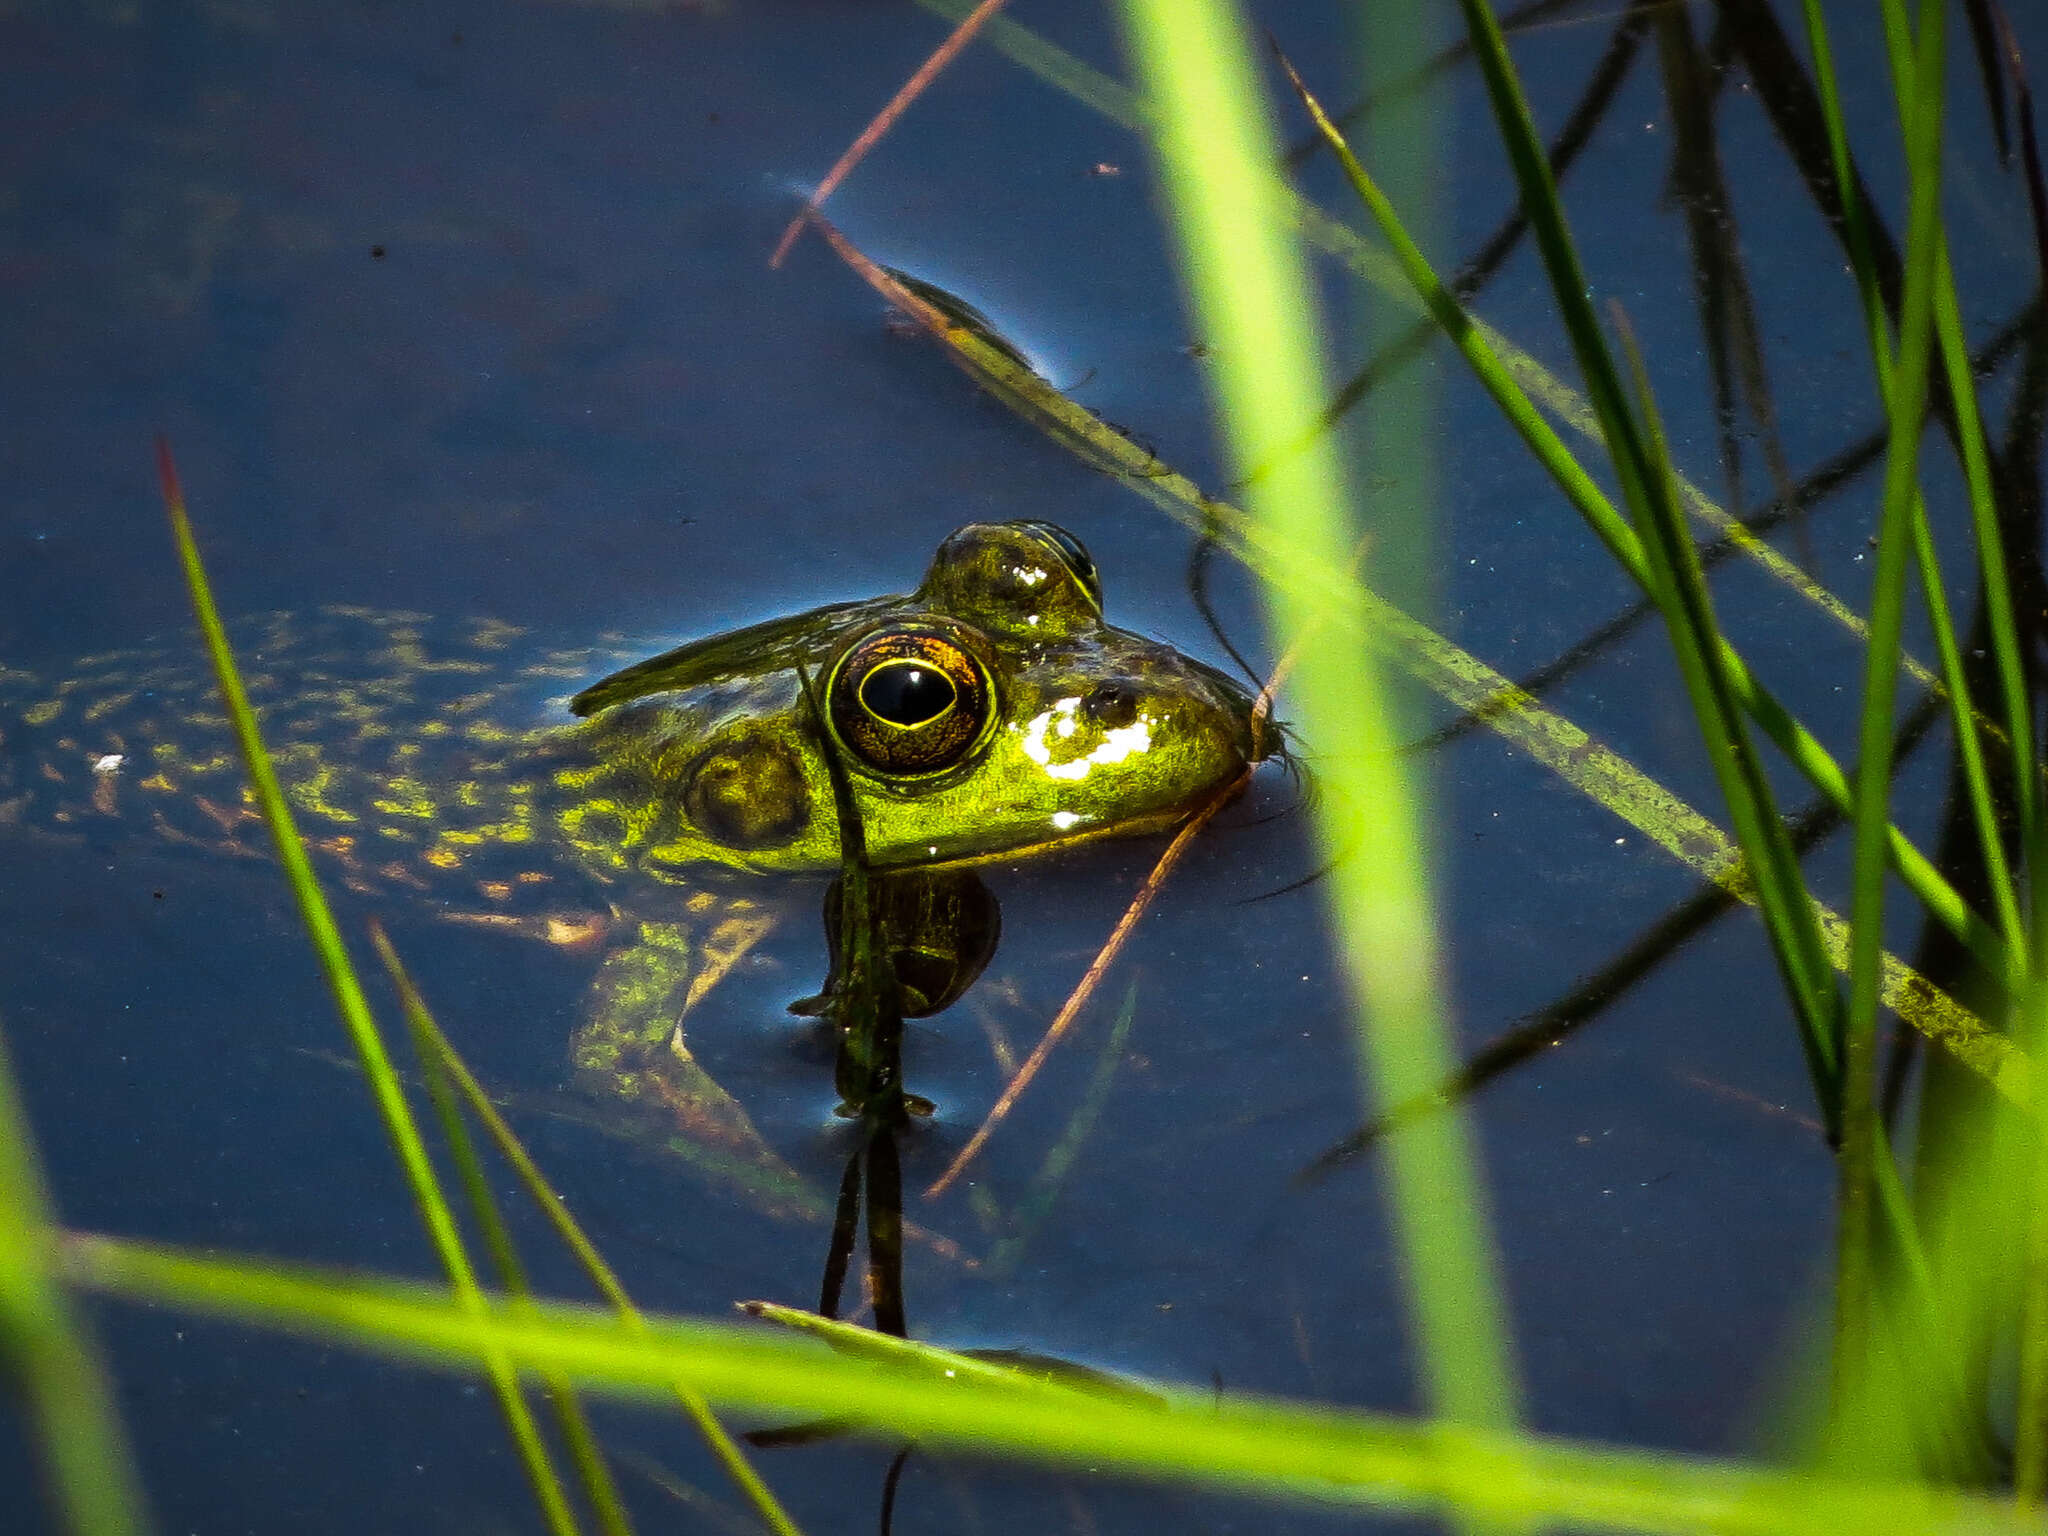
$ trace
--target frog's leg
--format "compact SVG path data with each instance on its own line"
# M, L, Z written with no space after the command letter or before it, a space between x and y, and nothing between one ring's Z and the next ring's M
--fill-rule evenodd
M595 1097L622 1097L647 1131L689 1163L744 1190L772 1215L810 1215L822 1208L820 1199L766 1143L743 1107L697 1062L687 1042L687 1016L774 925L772 915L753 903L717 904L701 894L693 904L707 908L697 922L643 921L626 927L627 942L605 960L592 987L587 1017L572 1043L572 1064L580 1085Z

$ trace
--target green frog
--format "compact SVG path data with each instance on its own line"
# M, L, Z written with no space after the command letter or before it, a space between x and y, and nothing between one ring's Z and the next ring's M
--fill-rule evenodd
M1071 533L1036 521L963 526L943 541L914 593L826 606L681 646L561 694L631 654L617 635L595 648L531 654L515 627L477 621L448 632L420 615L329 607L310 621L279 613L240 625L233 639L299 828L327 872L363 895L429 900L440 915L604 953L571 1058L581 1083L617 1095L673 1149L775 1199L788 1196L790 1173L691 1053L686 1025L712 989L767 933L773 913L751 876L827 875L842 859L833 765L855 808L871 868L935 874L913 905L957 909L962 900L944 878L972 864L1172 827L1263 757L1250 696L1231 679L1165 645L1107 624L1096 566ZM229 854L268 858L266 839L208 679L192 662L132 651L91 658L54 687L0 666L0 827L90 837L141 826L163 839ZM908 977L912 1014L956 997L979 962L923 956L936 980Z

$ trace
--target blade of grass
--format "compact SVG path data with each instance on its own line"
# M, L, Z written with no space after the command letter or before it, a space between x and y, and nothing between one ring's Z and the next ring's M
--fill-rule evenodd
M371 920L371 941L401 999L428 1092L475 1220L496 1268L499 1286L516 1307L531 1300L533 1294L510 1231L498 1209L474 1143L461 1116L447 1072L420 1020L428 1016L425 1003L380 922ZM609 1469L572 1384L558 1374L543 1373L544 1394L554 1413L557 1431L580 1478L587 1502L600 1528L612 1536L630 1536L632 1528Z
M70 1235L60 1251L67 1281L106 1294L370 1349L390 1357L472 1372L488 1352L504 1347L524 1370L559 1369L593 1390L658 1397L678 1375L697 1381L714 1402L777 1416L857 1421L857 1433L1105 1472L1151 1476L1328 1504L1568 1524L1571 1528L1755 1536L1879 1536L1902 1531L1998 1536L2039 1531L2006 1501L1919 1483L1838 1481L1755 1463L1676 1456L1216 1392L1212 1387L1160 1388L1146 1397L1089 1392L923 1345L871 1336L858 1358L771 1330L653 1317L638 1335L598 1310L540 1301L523 1317L501 1307L479 1319L434 1287L341 1273L282 1269L94 1235Z
M1968 353L1944 237L1938 237L1935 322L1956 422L1977 547L1993 657L1999 679L2003 723L2012 758L2014 806L2023 847L2031 840L2037 801L2032 722L1983 427L1976 400L1975 372ZM1923 500L1916 494L1912 508L1915 555L1956 723L1956 738L1990 887L2009 949L2022 955L2018 905L1984 765L1967 685ZM1888 406L1895 389L1892 350L1873 241L1847 141L1827 29L1816 0L1804 0L1805 22L1815 62L1815 84L1841 203L1846 245L1856 282L1881 400ZM1905 88L1906 77L1894 71L1894 88Z
M1266 537L1269 626L1278 641L1320 625L1332 598L1320 574L1345 570L1352 543L1342 464L1325 437L1277 461L1271 457L1327 393L1311 288L1301 252L1262 216L1278 146L1253 73L1243 19L1226 0L1127 0L1120 11L1136 70L1158 115L1155 140L1191 309L1216 347L1213 381L1220 432L1237 466L1267 465L1250 498ZM1322 751L1328 772L1316 812L1323 848L1353 851L1332 872L1333 923L1360 1012L1360 1045L1368 1095L1393 1103L1446 1075L1452 1059L1439 983L1439 961L1419 802L1398 751L1391 699L1369 656L1317 645L1301 657L1293 692L1302 735ZM1519 1398L1476 1146L1467 1118L1454 1111L1403 1131L1389 1149L1393 1204L1427 1400L1435 1411L1462 1423L1498 1426L1515 1420Z
M586 1235L483 1088L441 1030L401 968L392 971L423 1061L430 1059L462 1097L563 1242L573 1254L626 1329L645 1333L645 1320L616 1275ZM714 1414L700 1392L680 1377L671 1383L671 1390L728 1475L745 1494L764 1523L779 1536L801 1536L801 1532ZM388 967L397 963L395 952L385 959Z
M2048 1498L2048 1197L2048 1118L2036 1113L2010 1138L2029 1155L2024 1179L2012 1181L2030 1197L2020 1282L2020 1346L2014 1453L2014 1492L2021 1507L2035 1513ZM2029 986L2021 995L2016 1024L2037 1062L2048 1053L2048 815L2037 818L2026 849L2031 881ZM2038 198L2039 168L2036 156L2030 99L2022 94L2022 129L2028 175ZM1981 1252L1994 1252L1997 1234L1987 1230ZM2030 459L2031 478L2038 478L2038 461ZM2037 214L2037 235L2048 239Z
M0 1038L0 1366L33 1433L53 1526L75 1536L139 1536L147 1527L142 1487L114 1403L112 1389L90 1339L54 1275L58 1244L50 1199L4 1043Z
M1645 445L1650 455L1652 503L1638 514L1646 548L1651 550L1673 637L1709 750L1754 866L1770 870L1765 907L1775 955L1801 1013L1802 1035L1819 1103L1832 1140L1841 1143L1856 1132L1843 1129L1853 1118L1844 1104L1843 1020L1840 996L1824 973L1825 991L1803 999L1798 989L1814 986L1814 908L1801 879L1796 850L1733 707L1732 695L1709 640L1717 628L1695 550L1680 521L1669 471L1670 457L1640 354L1617 304L1617 323L1634 376ZM1901 1304L1901 1326L1907 1337L1920 1340L1936 1310L1933 1281L1878 1122L1869 1115L1860 1131L1867 1141L1859 1173L1875 1183L1889 1236L1910 1280ZM1960 1384L1949 1363L1921 1348L1901 1351L1908 1378L1930 1375L1937 1385L1917 1393L1943 1425L1960 1397ZM1850 1269L1858 1296L1874 1295L1874 1223L1867 1209L1860 1247L1841 1250L1838 1272Z
M332 993L354 1045L431 1242L457 1296L475 1316L483 1315L481 1292L448 1205L329 908L318 885L259 731L207 581L166 439L157 438L157 459L161 489L196 615L253 790ZM490 1375L512 1438L551 1530L563 1536L576 1532L576 1521L509 1364L500 1356L492 1361Z
M1765 771L1748 736L1720 650L1712 643L1719 629L1697 555L1678 509L1668 450L1643 363L1625 316L1617 303L1614 316L1633 374L1647 471L1644 502L1635 509L1638 533L1651 564L1654 597L1663 613L1708 754L1750 868L1756 872L1760 907L1788 995L1793 1002L1822 1120L1833 1138L1840 1130L1840 1002L1812 898L1805 887L1798 858Z
M2014 1496L2020 1508L2037 1514L2048 1501L2048 1199L2048 1127L2037 1114L2007 1133L2016 1148L2015 1163L1993 1168L1994 1179L2012 1170L2002 1182L2024 1191L2025 1232L2020 1281L2018 1383L2013 1450ZM2038 973L2023 998L2017 1022L2037 1058L2048 1045L2048 984ZM2048 852L2037 844L2032 851L2037 857Z
M1866 660L1852 871L1850 988L1844 1054L1843 1138L1840 1165L1833 1414L1837 1452L1852 1453L1861 1416L1882 1410L1864 1391L1873 1289L1870 1247L1874 1238L1873 1189L1880 1154L1875 1101L1879 953L1883 947L1885 857L1891 738L1903 624L1905 578L1933 338L1933 292L1940 235L1939 209L1944 11L1942 0L1923 0L1912 96L1900 98L1909 172L1908 236L1898 358L1890 398L1890 435Z

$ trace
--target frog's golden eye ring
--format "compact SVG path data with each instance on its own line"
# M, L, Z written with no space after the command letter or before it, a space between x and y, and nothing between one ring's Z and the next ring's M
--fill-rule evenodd
M832 729L843 745L866 767L889 776L918 776L941 772L961 762L981 738L991 714L992 685L984 665L949 632L925 626L905 626L876 631L852 647L835 666L827 690Z

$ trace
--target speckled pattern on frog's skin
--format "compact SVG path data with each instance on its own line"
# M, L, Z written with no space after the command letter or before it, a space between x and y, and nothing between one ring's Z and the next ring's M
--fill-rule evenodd
M440 622L418 615L336 606L306 614L270 613L229 626L264 735L301 833L325 870L360 894L405 893L447 907L532 912L564 896L588 903L595 893L573 864L557 857L537 747L560 731L561 701L577 684L631 654L612 647L541 651L518 628L493 621ZM86 657L55 682L0 667L0 829L96 836L132 831L221 856L271 858L272 851L196 634L155 647Z

